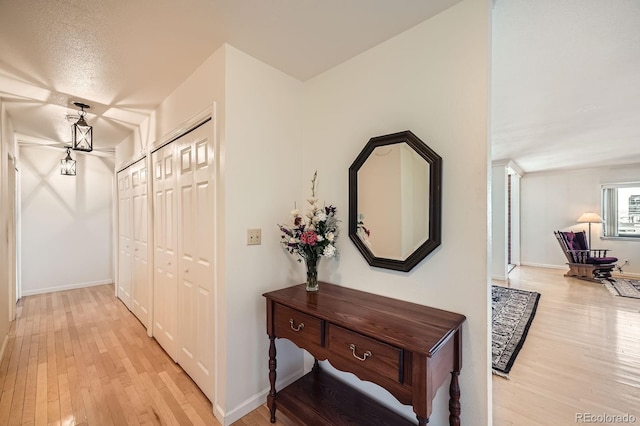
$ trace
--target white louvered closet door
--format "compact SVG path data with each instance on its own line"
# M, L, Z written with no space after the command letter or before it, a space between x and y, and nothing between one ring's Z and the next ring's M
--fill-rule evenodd
M131 221L132 214L131 195L131 185L129 169L125 169L117 174L118 182L118 234L118 284L117 295L130 310L131 308L132 278L133 270L133 243Z
M133 281L132 304L131 310L146 327L148 327L149 315L149 298L148 261L148 209L147 186L147 176L146 159L143 159L133 164L131 176L132 185L133 233Z
M212 138L214 134L213 121L210 120L174 142L177 146L178 228L178 323L179 341L178 362L198 385L209 399L213 402L214 378L214 342L213 338L214 322L214 270L213 259L214 237L214 224L213 153L214 146Z
M178 285L177 270L178 265L177 252L177 206L175 160L175 142L160 149L152 154L154 207L154 268L153 283L154 287L153 296L154 305L153 326L153 334L156 339L173 360L177 362L177 318L178 304L177 289Z

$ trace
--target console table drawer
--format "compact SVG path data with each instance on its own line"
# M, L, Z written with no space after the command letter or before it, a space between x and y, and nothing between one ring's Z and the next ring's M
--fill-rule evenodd
M333 324L329 324L328 329L328 348L331 353L347 360L351 362L355 368L364 368L377 374L388 378L402 384L403 371L402 366L402 349L387 344Z
M274 309L274 323L276 336L282 338L287 338L301 347L305 348L307 343L320 346L323 344L322 333L322 320L317 318L279 304L275 304Z

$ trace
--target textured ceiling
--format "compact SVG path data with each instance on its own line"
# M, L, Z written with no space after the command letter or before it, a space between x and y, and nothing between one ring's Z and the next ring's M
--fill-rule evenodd
M68 114L74 114L73 100L91 104L87 119L94 128L96 148L109 150L119 143L224 41L303 81L342 62L459 2L459 0L402 0L402 7L390 0L180 0L83 0L0 0L0 92L14 128L23 142L62 144L70 142ZM491 142L493 160L513 160L526 172L556 169L640 163L640 0L494 0L492 18Z
M268 1L246 0L83 0L0 0L0 92L15 130L22 142L62 145L70 141L70 122L67 115L77 112L72 102L79 101L92 105L86 119L94 128L94 148L110 150L121 141L213 52L225 42L301 80L305 80L334 66L452 6L461 0L403 0L401 6L389 0L274 0Z
M492 17L492 111L491 136L493 160L513 160L526 172L556 169L595 167L628 164L640 164L640 0L498 0L494 6Z

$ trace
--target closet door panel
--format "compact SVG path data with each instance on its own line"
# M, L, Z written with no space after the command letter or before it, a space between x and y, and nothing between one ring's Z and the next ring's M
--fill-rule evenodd
M132 182L133 224L133 278L132 311L145 326L148 326L149 312L148 255L148 210L147 187L147 170L145 164L145 159L138 161L132 173Z
M131 309L132 275L133 262L132 255L131 220L130 178L127 169L118 173L118 267L118 296L129 309Z
M153 190L155 195L154 206L154 314L153 334L156 339L173 360L177 360L177 264L176 217L175 176L173 172L173 145L171 145L162 148L153 154L154 173Z
M209 399L213 398L214 379L213 375L214 355L214 345L213 336L214 322L213 287L214 281L213 258L214 236L214 209L213 174L211 157L213 126L212 122L208 122L176 141L178 148L179 228L179 294L178 330L180 329L178 362L199 386Z

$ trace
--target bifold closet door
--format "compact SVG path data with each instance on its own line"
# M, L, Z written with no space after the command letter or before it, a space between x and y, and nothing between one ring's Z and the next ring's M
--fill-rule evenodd
M128 308L131 309L132 277L133 273L133 244L131 220L132 215L131 196L131 185L129 169L125 169L117 174L118 184L118 267L117 275L118 279L118 288L117 295Z
M149 314L149 303L148 256L148 209L147 186L147 176L146 159L142 159L133 165L131 173L132 191L131 197L133 216L133 285L131 310L145 326L148 326Z
M146 159L142 159L117 174L118 180L118 231L119 235L118 244L118 296L123 302L138 318L144 325L148 326L149 314L149 288L147 266L148 268L148 235L147 176Z
M209 399L213 402L214 376L214 341L213 337L214 325L214 266L213 262L214 234L214 198L213 123L211 120L175 141L177 157L178 219L178 317L177 328L179 335L178 362L198 385Z
M177 272L178 263L177 256L177 206L175 160L175 142L160 149L152 154L154 208L153 221L154 233L153 304L154 308L153 323L153 336L175 362L177 360L178 347L177 342L178 281Z

